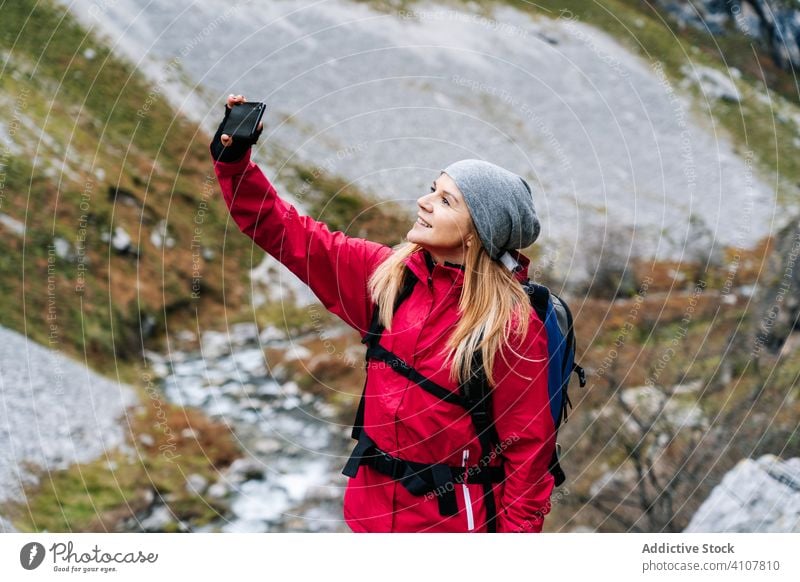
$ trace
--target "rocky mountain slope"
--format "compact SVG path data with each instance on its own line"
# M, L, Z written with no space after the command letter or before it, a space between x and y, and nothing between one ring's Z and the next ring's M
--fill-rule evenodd
M785 206L796 207L796 185L787 177L776 180L757 163L762 153L759 144L741 145L719 118L741 108L760 107L772 98L764 88L692 50L675 72L675 50L639 55L629 45L664 42L668 34L656 13L621 2L616 16L630 22L632 38L613 38L570 3L545 3L537 10L498 2L481 4L410 2L398 6L340 1L313 5L289 0L253 6L216 0L197 5L188 18L180 5L164 2L155 9L138 13L132 0L121 0L98 11L89 0L73 0L68 4L82 22L112 39L115 49L146 70L183 111L191 111L199 99L213 96L205 109L193 112L210 129L223 96L232 91L268 101L267 128L255 159L268 160L280 181L284 163L297 158L343 176L386 200L402 202L409 212L437 170L460 157L479 157L499 161L531 179L544 222L540 245L569 279L590 276L593 263L572 249L594 246L593 233L622 228L631 229L630 251L643 256L680 257L695 234L689 225L700 225L713 233L717 245L754 244L781 222ZM178 92L167 82L179 72L193 81L192 92ZM784 104L794 137L798 138L797 109Z

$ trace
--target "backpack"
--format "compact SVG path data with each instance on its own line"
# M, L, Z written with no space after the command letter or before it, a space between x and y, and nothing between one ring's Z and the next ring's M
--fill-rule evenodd
M565 302L542 285L533 282L528 279L522 284L547 333L548 355L548 388L550 408L556 433L572 407L568 394L569 382L573 373L578 376L581 388L586 385L585 372L575 361L576 342L571 311ZM370 327L362 340L368 347L365 360L375 359L383 361L399 373L407 377L422 388L444 400L461 406L469 411L482 449L481 457L485 460L491 459L500 443L491 415L491 394L479 350L472 355L472 373L470 379L460 387L457 395L424 377L394 354L380 346L379 341L383 328L379 320L379 309L375 306ZM360 464L368 464L381 472L399 480L412 494L421 495L434 489L447 490L448 486L459 479L461 468L436 465L423 465L395 458L380 450L363 430L365 393L362 394L352 431L352 438L358 442L342 473L354 478ZM485 466L467 481L484 485L489 531L495 531L496 507L491 485L504 479L503 470L497 467ZM417 282L417 278L410 269L406 268L403 284L394 305L395 313L404 300L408 298ZM557 442L548 467L557 487L566 479L560 464L560 446ZM439 496L439 507L442 515L452 515L456 512L454 496Z
M533 282L528 279L522 284L530 300L533 308L544 325L547 336L548 352L548 388L550 409L557 436L561 423L567 421L568 411L572 406L568 390L573 372L578 376L580 387L586 387L585 370L575 362L576 342L572 313L565 301L553 293L545 286ZM555 480L555 486L560 486L565 480L565 475L560 465L560 445L556 443L549 469ZM485 395L488 387L483 368L478 371L478 397Z

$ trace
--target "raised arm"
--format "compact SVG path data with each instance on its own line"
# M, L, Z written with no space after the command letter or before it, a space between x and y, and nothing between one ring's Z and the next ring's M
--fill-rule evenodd
M331 232L324 223L299 214L291 204L280 198L276 190L257 165L251 161L249 143L242 157L235 161L224 161L219 149L212 140L211 150L216 175L231 215L241 231L308 285L325 307L363 335L368 329L372 311L372 303L367 288L368 279L374 269L393 252L385 245L345 235L341 232ZM214 138L230 145L231 139L221 139L219 134Z

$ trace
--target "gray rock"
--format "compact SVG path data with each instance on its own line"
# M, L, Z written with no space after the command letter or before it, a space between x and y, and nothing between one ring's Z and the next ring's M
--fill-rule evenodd
M172 372L163 381L166 398L181 405L201 407L208 416L221 417L232 425L246 452L252 456L235 460L218 482L211 485L187 478L187 488L210 497L229 500L233 517L231 521L221 520L216 527L223 531L282 531L327 529L336 528L335 518L309 518L307 514L289 524L301 504L313 516L317 510L338 514L343 483L330 487L330 475L339 475L342 466L335 459L346 454L350 447L348 435L337 435L335 429L316 408L324 404L313 395L302 391L296 382L279 383L267 376L265 359L260 341L284 336L268 330L260 335L255 324L228 327L227 333L207 331L201 339L207 351L203 357L195 353L171 352ZM295 358L310 356L305 348L292 341L281 347ZM151 517L152 527L163 528L158 513ZM162 356L154 355L150 362L165 360ZM188 439L188 429L181 434Z
M229 353L231 348L229 336L223 332L211 331L206 331L201 335L202 355L206 358L216 358L225 354Z
M15 219L4 213L0 212L0 225L2 225L8 230L20 237L24 237L26 229L23 223Z
M684 385L678 388L675 395L670 396L654 386L645 386L628 388L623 390L621 396L623 401L633 410L650 419L661 409L661 416L658 420L665 423L674 428L706 428L708 424L696 402L696 398L686 399L677 395L682 392L686 392L688 388ZM637 428L633 421L627 421L632 431L636 432Z
M243 346L249 343L254 343L258 341L259 336L259 332L257 324L249 322L245 322L231 325L230 332L231 340L234 345Z
M279 519L285 511L291 507L291 502L288 492L283 488L262 480L250 480L241 485L238 496L230 506L236 518L247 522L268 521L274 521Z
M251 376L262 377L267 373L264 353L259 347L254 349L240 350L233 353L231 357L236 366L236 368L239 372L243 372Z
M239 407L235 401L224 397L219 397L212 400L210 404L205 405L204 408L207 414L212 417L219 417L226 419L247 418L246 411Z
M255 519L250 520L246 519L234 519L227 523L222 529L223 532L228 533L264 533L269 531L269 527L267 523L261 520Z
M246 481L253 480L263 479L264 475L264 464L255 459L251 458L241 458L235 460L228 469L227 477L234 483L242 483Z
M774 353L778 352L790 336L798 331L800 316L800 270L797 263L800 256L800 224L796 220L776 235L773 249L768 258L768 268L764 269L765 274L755 292L755 302L758 308L752 311L757 319L753 322L755 334L754 352L758 353L764 348Z
M200 376L188 376L170 375L164 381L164 390L165 394L170 401L181 406L186 406L203 407L209 401L219 394L205 384Z
M27 464L46 470L64 469L75 463L87 463L110 451L128 448L124 433L118 420L126 407L136 404L135 392L129 387L108 380L58 352L41 346L10 330L0 327L0 387L3 404L0 408L0 433L3 437L0 449L0 499L22 500L24 484L35 482L35 475L28 471Z
M715 0L656 0L683 28L688 25L698 29L715 35L730 34L733 28L749 37L757 40L771 52L773 58L778 66L787 69L800 66L800 4L794 0L728 0L724 2Z
M276 382L270 380L262 383L257 386L256 393L257 394L262 397L275 397L280 396L283 392L281 385Z
M175 239L170 235L166 221L162 219L151 232L150 240L156 248L163 248L161 247L172 248L175 244Z
M260 332L259 337L259 341L263 344L268 344L274 342L280 341L284 341L289 338L287 338L287 334L279 328L270 325L266 327Z
M196 341L197 337L195 333L189 330L180 330L175 335L176 340L185 343L190 343Z
M201 475L197 474L189 474L186 479L186 488L188 492L194 493L198 495L202 495L205 491L208 485L207 479Z
M131 248L131 244L132 240L130 236L124 228L119 226L115 228L111 243L113 249L120 253L128 252Z
M167 360L159 354L145 349L143 353L154 375L160 378L166 377L169 373L169 368L167 364Z
M619 489L628 487L630 483L636 479L636 471L628 465L624 465L614 470L607 470L591 484L589 491L591 496L597 496L609 489Z
M275 439L263 438L255 442L253 446L253 451L261 455L272 455L278 453L282 450L283 446L281 442Z
M689 532L787 532L800 533L800 458L794 458L784 461L773 455L765 455L756 460L744 459L725 475L721 483L713 489L708 499L702 504L684 531Z
M731 77L736 75L728 75L716 69L709 67L695 65L690 67L686 66L682 69L686 77L694 81L700 88L704 97L711 99L718 99L735 103L741 102L742 96L734 81Z
M56 254L59 258L64 259L70 259L72 255L71 250L71 246L68 241L60 237L56 237L53 241L53 246Z
M168 525L176 521L172 513L168 507L164 505L157 505L148 516L140 520L140 526L143 531L150 532L163 532Z
M199 435L193 428L186 428L181 431L182 438L190 440L197 440Z
M697 121L690 97L676 90L660 70L605 33L579 19L536 18L502 2L486 8L499 26L487 27L464 6L443 8L430 1L413 3L419 18L405 18L377 12L369 3L334 0L308 10L297 0L277 3L266 3L258 12L232 6L227 24L239 30L244 42L222 36L211 50L190 50L181 63L188 77L214 79L211 94L220 95L216 87L237 85L242 93L255 95L264 89L259 81L267 72L277 89L271 96L276 118L302 109L302 122L282 127L280 148L391 200L403 200L411 217L416 203L403 192L424 191L431 179L431 159L443 164L464 155L458 143L482 143L481 158L500 161L536 182L538 197L565 202L548 206L548 246L558 258L555 265L573 280L592 274L591 254L584 253L586 265L572 265L569 249L583 248L590 231L636 225L636 236L626 247L646 256L654 252L679 258L686 247L681 236L690 213L697 213L709 224L733 224L717 232L720 245L747 244L762 239L784 215L776 211L774 188L740 158L729 139ZM194 7L193 18L182 18L176 4L158 0L130 27L128 13L137 7L133 0L118 0L90 23L117 38L121 29L128 30L117 48L137 61L144 52L153 58L142 70L164 88L164 97L208 126L216 122L203 113L217 104L189 108L185 102L202 94L197 90L175 90L163 85L163 67L228 6L224 0L209 0ZM253 302L284 299L276 294L284 289L299 299L306 286L295 286L296 277L279 269L271 270L265 253L263 270L259 264L251 274ZM251 70L246 62L221 58L232 50L278 53L300 37L304 48L290 59L271 59ZM418 148L418 140L443 123L451 134L446 143L429 139L427 148ZM91 12L92 0L73 0L68 7L79 19ZM439 34L447 23L447 47L419 47ZM378 70L387 71L387 82L362 84ZM403 58L389 59L381 47L402 47ZM253 158L279 156L273 148L257 148ZM737 228L745 206L751 204L746 228ZM602 148L591 147L596 136L604 136ZM173 22L168 35L163 33L163 22ZM687 176L687 156L696 172ZM283 188L282 194L290 198L293 188ZM315 100L325 106L302 107ZM664 231L674 237L664 245ZM308 73L297 79L298 66ZM452 106L429 107L444 101ZM380 17L381 27L369 24Z
M207 495L211 497L220 499L226 497L229 491L227 486L224 482L220 481L213 484L209 487L207 491Z
M152 435L145 433L141 433L137 438L141 444L147 447L151 447L155 444L155 440Z

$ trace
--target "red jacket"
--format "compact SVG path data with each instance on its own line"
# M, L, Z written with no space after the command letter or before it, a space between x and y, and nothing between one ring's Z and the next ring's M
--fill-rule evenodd
M248 154L235 163L214 162L214 168L230 213L241 230L309 286L326 308L364 335L369 327L374 306L366 285L371 272L392 253L389 247L329 230L326 225L300 213L279 197L275 189ZM540 320L533 311L527 339L512 341L512 349L504 352L510 367L498 353L493 372L498 384L493 392L492 411L500 443L491 464L504 464L506 481L494 485L497 508L497 532L539 532L550 506L549 499L554 484L548 466L555 444L555 431L548 401L546 332ZM479 463L482 451L469 415L460 407L442 401L381 363L368 368L364 429L381 449L401 459L462 466L463 452L467 448L470 466ZM361 466L356 477L349 480L344 497L344 519L354 532L467 532L470 509L475 531L486 531L482 484L459 485L455 485L459 514L441 517L435 497L411 495L401 484L367 466ZM457 390L438 352L456 323L463 273L459 268L436 263L431 273L421 251L408 258L407 264L420 280L394 317L391 332L385 331L380 343L424 375L448 390ZM530 260L518 253L518 259L525 268L517 276L523 281Z

